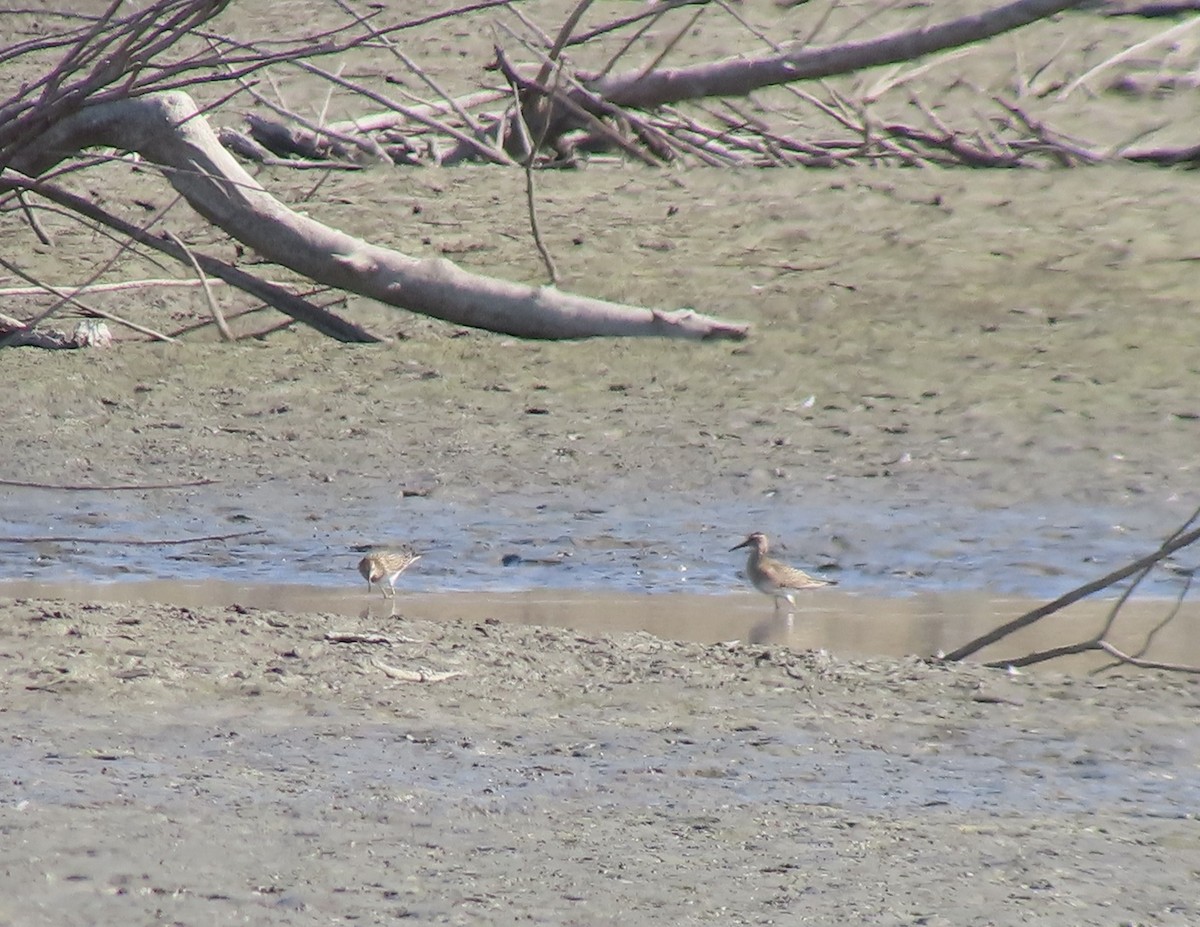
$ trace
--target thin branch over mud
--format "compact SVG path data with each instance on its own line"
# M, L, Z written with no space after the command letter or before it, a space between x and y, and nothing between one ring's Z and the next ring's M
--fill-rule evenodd
M9 536L2 539L4 543L35 544L51 544L60 543L127 546L176 546L210 542L220 542L265 534L265 529L222 534L171 539L118 538L95 538L68 536Z
M945 661L961 661L991 645L1129 577L1135 577L1113 606L1102 628L1092 637L1086 640L1012 658L991 661L986 665L1000 667L1018 667L1031 665L1064 656L1094 651L1106 652L1121 662L1139 666L1200 674L1200 668L1145 659L1144 654L1151 638L1177 614L1179 604L1190 588L1192 577L1190 572L1175 607L1152 633L1143 647L1137 654L1126 654L1107 640L1122 607L1145 576L1168 557L1200 539L1200 528L1190 528L1200 517L1200 508L1155 551L1102 577L1079 587L967 643L942 657Z
M38 482L0 479L0 486L58 491L93 491L102 492L162 490L206 486L218 484L221 480L211 479L199 479L179 482L138 484L54 484Z

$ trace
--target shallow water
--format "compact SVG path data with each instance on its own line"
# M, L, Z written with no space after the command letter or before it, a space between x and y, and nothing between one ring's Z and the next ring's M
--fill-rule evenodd
M48 581L177 580L349 587L358 582L356 546L400 540L413 543L424 556L400 581L407 591L507 592L538 589L585 591L720 594L743 588L743 553L728 550L751 530L764 530L775 539L774 554L841 583L847 589L890 596L959 590L1052 598L1156 549L1164 531L1187 515L1169 504L1118 509L1034 506L984 510L946 502L816 498L801 506L765 497L759 506L659 494L652 499L588 498L567 491L489 496L485 504L466 504L442 498L346 498L336 486L317 484L283 493L271 485L233 494L219 486L173 491L70 493L0 488L0 579L39 579ZM1179 574L1163 569L1148 576L1140 591L1154 596L1174 596L1183 582ZM171 545L152 541L248 532L233 540Z
M1150 511L979 511L947 504L881 507L814 502L803 509L767 500L754 512L739 503L693 505L684 497L659 496L653 503L572 498L568 492L493 497L485 508L426 497L342 500L333 486L317 484L304 493L277 494L266 487L230 495L217 485L173 491L70 493L8 489L0 493L0 520L5 538L46 538L38 543L0 543L0 595L95 601L158 602L192 607L233 604L292 612L409 617L504 621L572 627L584 632L647 631L665 639L775 643L848 655L926 655L951 650L1041 603L1153 550L1167 514ZM745 587L742 553L728 550L742 538L726 526L760 527L792 543L778 554L840 583L802 596L794 619ZM1099 627L1109 606L1099 602L1078 606L979 656L998 660L1087 638ZM355 569L358 544L390 540L411 540L424 555L400 580L395 604L367 591ZM1183 587L1182 574L1160 569L1147 578L1122 618L1119 645L1134 649ZM1151 657L1200 665L1200 607L1188 605L1155 642ZM227 541L172 546L129 542L242 532L261 532ZM1094 668L1099 660L1080 657L1073 667ZM67 538L115 541L83 544Z

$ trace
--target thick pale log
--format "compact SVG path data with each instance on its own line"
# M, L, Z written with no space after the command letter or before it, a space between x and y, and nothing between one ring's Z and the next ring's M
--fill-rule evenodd
M748 325L714 319L689 310L661 311L573 295L550 288L518 284L470 273L441 258L416 258L367 242L292 211L273 197L223 148L188 94L176 91L87 106L56 124L22 152L11 168L36 177L85 148L103 146L135 151L164 170L165 177L201 215L268 259L316 281L449 322L530 338L560 339L599 336L661 336L697 339L746 337Z

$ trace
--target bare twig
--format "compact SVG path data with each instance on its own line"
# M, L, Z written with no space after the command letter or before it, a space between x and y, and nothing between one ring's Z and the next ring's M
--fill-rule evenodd
M458 107L467 109L485 105L506 99L508 95L507 89L486 89L454 98L453 105L447 102L427 102L408 108L409 112L434 117L453 111ZM353 132L364 133L394 128L407 118L403 113L387 111L385 112L356 117L339 122L331 123L328 128L345 133Z
M697 9L687 23L681 28L676 33L671 39L666 42L660 52L642 70L641 77L644 78L654 72L683 38L694 26L704 11L703 7Z
M1194 579L1194 572L1188 572L1186 581L1177 594L1174 605L1155 626L1148 631L1140 647L1131 655L1136 658L1142 658L1148 651L1157 635L1177 617ZM1104 672L1120 664L1119 659L1118 662L1098 668L1095 672ZM1100 637L1103 638L1112 623L1111 619L1105 630L1101 632ZM1115 606L1111 614L1114 619L1117 611Z
M592 4L593 0L580 0L563 23L553 44L546 54L546 59L537 75L536 81L542 84L546 83L555 67L561 64L559 59L563 49L568 42L575 27Z
M202 282L197 279L149 278L138 280L130 280L107 283L92 283L87 286L87 292L93 294L148 289L166 289L175 288L192 289L202 287ZM22 287L0 287L0 298L38 295L47 292L44 285ZM226 281L219 280L209 280L209 286L226 286ZM280 282L272 282L273 286L286 287L294 285ZM60 285L54 288L61 290L77 288L74 284L69 287Z
M527 211L533 240L545 266L550 284L557 286L559 279L556 265L541 236L537 214L533 168L537 153L544 141L549 128L549 119L541 119L539 138L535 141L531 136L519 87L515 79L510 79L514 101L514 116L525 152L523 162ZM553 90L557 89L557 76Z
M761 30L752 25L749 21L733 8L727 0L715 0L716 4L728 15L732 18L746 31L775 52L782 52L782 46Z
M23 192L17 194L21 209L30 227L34 232L40 242L47 247L52 246L53 243L38 219L36 211L31 209Z
M34 327L60 310L63 306L76 301L76 297L114 265L125 252L132 248L135 239L134 235L128 235L127 239L119 243L116 251L96 268L83 284L70 293L55 291L58 301L26 323L30 328ZM149 236L147 230L164 216L182 198L177 195L168 204L157 211L144 227L128 226L138 230L139 235ZM12 176L12 172L6 169L0 173L0 190L7 189L5 182ZM18 271L5 261L5 265L31 283L41 283ZM13 185L20 192L37 189L33 184ZM12 336L0 339L0 348L4 347ZM164 335L159 335L162 340L171 341ZM97 311L87 307L83 307L90 311Z
M583 44L608 33L618 30L645 20L650 20L650 25L656 22L665 13L680 7L708 2L706 0L660 0L660 2L649 4L642 11L616 19L570 38L567 44L572 46ZM645 27L636 34L641 35Z
M21 537L11 536L0 538L1 543L35 544L47 544L62 543L131 546L173 546L218 541L224 541L265 534L265 529L250 531L176 539L151 539L129 538L101 539L93 538L62 536Z
M270 167L286 167L291 169L304 170L318 169L325 171L341 170L346 171L360 171L365 166L355 162L321 159L317 160L275 156L270 150L246 134L228 127L220 127L217 132L218 138L224 147L247 160Z
M189 248L172 232L168 230L165 233L170 240L176 244L183 252L203 286L204 295L214 321L223 339L228 342L232 342L236 339L215 299L207 277Z
M1015 117L1036 139L1056 156L1062 166L1069 167L1077 163L1095 163L1101 160L1100 156L1083 146L1048 128L1044 123L1031 117L1015 103L996 95L995 102Z
M1126 48L1096 65L1067 85L1058 95L1057 99L1062 102L1077 89L1099 73L1122 61L1135 57L1147 48L1175 40L1179 36L1200 25L1200 17L1193 17L1140 42Z
M544 97L554 96L554 103L562 107L589 130L606 139L614 146L647 165L658 166L659 160L631 143L599 117L598 113L613 116L621 115L632 122L632 114L626 113L591 94L576 80L566 75L571 89L570 93L554 93L551 88L532 79L523 77L508 61L497 46L497 65L507 80L516 82L525 94L535 92ZM498 27L508 32L515 40L524 44L523 40L501 23Z
M362 27L375 37L378 42L385 47L415 75L431 89L440 96L449 109L456 113L463 122L481 142L486 142L486 132L454 98L437 83L429 74L393 43L389 37L374 29L367 19L342 0L334 0L339 7L357 20Z
M383 106L394 110L417 122L439 131L474 149L487 160L512 166L514 162L503 150L489 145L475 137L435 118L425 115L423 111L408 107L384 95L371 90L364 85L344 79L330 72L304 61L299 61L294 64L301 69L344 87L368 98Z
M601 78L607 76L628 51L640 40L642 36L656 25L659 19L671 8L668 3L653 5L648 12L640 15L651 17L617 49L613 53L597 73L597 77Z
M50 490L55 491L96 491L103 492L160 490L213 485L221 481L213 479L203 479L181 482L152 484L116 484L106 485L58 484L0 479L0 485L13 487Z
M1124 653L1114 646L1106 641L1101 640L1096 643L1097 648L1109 654L1122 663L1126 663L1143 668L1156 669L1193 674L1200 674L1200 667L1188 665L1151 660Z
M960 661L986 647L1028 626L1128 577L1155 565L1176 551L1188 546L1200 539L1200 528L1187 531L1180 529L1151 554L1091 582L1085 584L969 642L946 655L944 659L948 661ZM1059 651L1065 653L1074 653L1093 648L1094 640L1080 645L1072 645ZM1184 529L1200 516L1200 508L1185 524ZM997 661L1014 665L1025 665L1014 661Z

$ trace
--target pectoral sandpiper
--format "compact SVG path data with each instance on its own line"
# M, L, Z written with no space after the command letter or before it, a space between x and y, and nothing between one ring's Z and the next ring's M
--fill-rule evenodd
M774 598L777 610L781 599L786 599L794 608L795 604L794 592L831 585L836 585L836 581L815 578L802 571L767 556L769 544L766 534L755 532L730 550L750 548L746 569L746 575L754 586L761 592Z
M395 583L399 576L413 563L422 557L410 547L406 545L397 547L379 547L368 550L358 565L359 573L368 581L368 592L374 584L378 583L384 598L388 597L388 589L392 590L390 596L395 597Z

